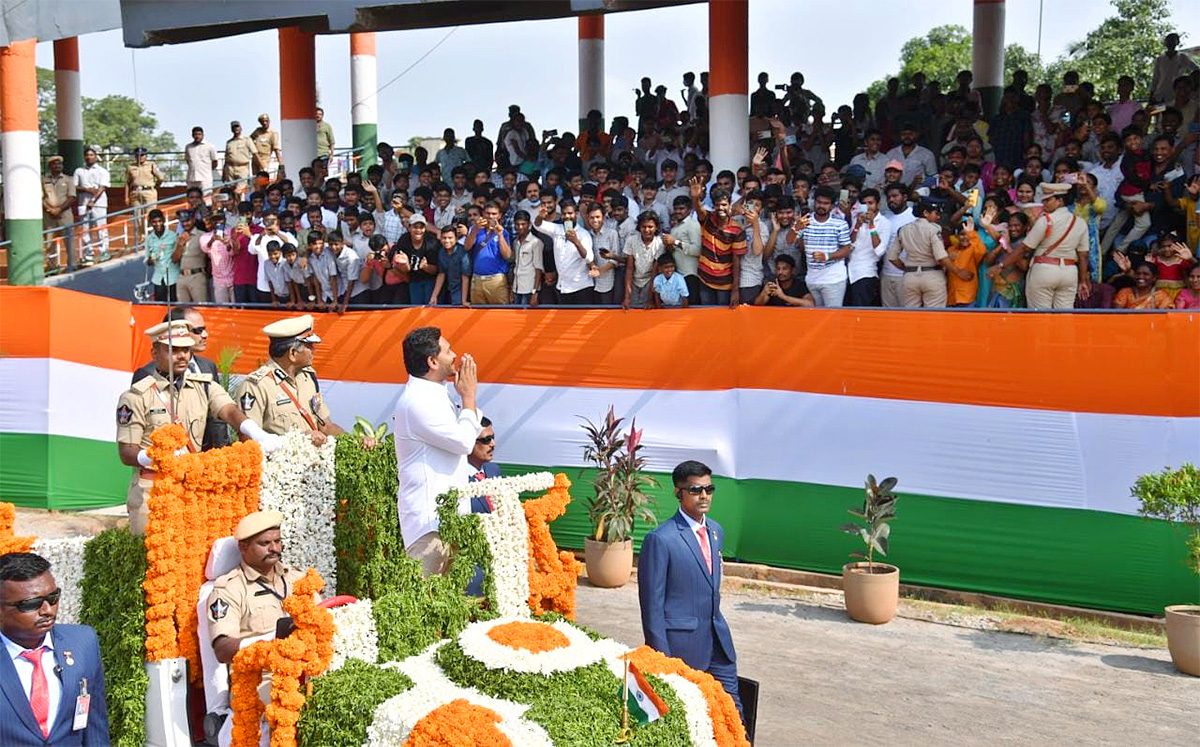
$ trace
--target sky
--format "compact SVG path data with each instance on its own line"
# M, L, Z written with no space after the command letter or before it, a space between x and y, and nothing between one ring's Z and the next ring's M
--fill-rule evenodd
M475 117L483 120L486 134L493 139L511 103L518 103L536 129L576 130L578 117L577 21L573 18L378 33L379 139L402 145L415 136L439 136L446 126L465 138ZM133 50L124 47L120 30L80 37L81 80L83 96L128 95L141 101L182 146L194 124L204 127L210 141L220 144L228 137L228 121L238 118L249 131L260 111L270 113L274 127L279 128L279 75L277 31L261 32L217 40ZM845 103L878 78L896 72L902 43L940 24L972 26L972 2L839 0L837 18L828 15L829 3L814 0L751 0L749 4L749 71L752 80L763 70L780 84L796 69L804 73L807 85L829 105ZM668 95L678 102L683 72L707 70L707 5L701 3L670 8L609 14L606 19L606 117L633 113L633 89L644 75L668 86ZM1018 43L1032 51L1038 47L1039 5L1043 5L1042 58L1051 61L1114 11L1101 0L1007 0L1005 44ZM339 147L351 145L349 35L316 37L318 100L334 130ZM1200 1L1171 0L1175 28L1200 30ZM37 65L53 68L52 43L37 45ZM1184 47L1200 44L1200 38L1184 36ZM838 22L847 27L846 35L832 31ZM855 40L860 46L851 53L845 39Z

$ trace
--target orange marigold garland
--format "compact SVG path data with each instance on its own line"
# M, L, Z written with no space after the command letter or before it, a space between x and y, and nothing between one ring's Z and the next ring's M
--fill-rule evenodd
M232 739L234 747L256 747L260 738L260 721L265 709L257 691L264 671L271 671L271 704L265 707L266 718L271 730L271 747L296 747L296 726L305 699L300 690L301 676L314 677L325 672L333 656L334 621L330 611L317 606L317 595L326 585L316 570L309 569L305 577L296 583L291 594L283 603L284 610L293 618L296 629L287 639L257 642L235 654L230 671L231 684L230 701L234 716Z
M491 640L510 648L521 649L535 653L540 653L570 646L570 640L560 631L544 623L536 622L515 621L494 626L488 630L487 635Z
M3 502L0 506L0 555L12 552L31 552L35 537L18 537L13 535L13 528L15 520L15 504Z
M471 703L461 697L436 708L417 721L402 747L471 747L483 745L490 747L512 747L512 741L495 726L502 721L501 716L491 709Z
M712 723L716 744L720 747L749 747L744 726L731 697L725 691L720 683L707 673L692 669L680 659L668 657L648 646L643 645L625 656L645 674L677 674L698 686L705 698Z
M528 525L530 609L538 614L550 611L558 612L573 621L575 617L575 591L578 577L583 573L583 565L577 561L572 553L558 550L549 529L549 523L563 515L571 499L569 492L571 483L565 474L555 474L555 485L542 497L526 501L522 504Z
M197 683L201 675L196 610L200 586L204 583L204 568L211 545L221 537L228 536L245 513L257 510L262 458L261 450L255 442L240 442L226 448L200 453L175 454L187 446L187 436L180 425L167 425L152 433L148 453L158 469L148 503L149 516L146 532L148 567L145 588L147 604L147 660L154 661L181 656L187 657L192 680Z

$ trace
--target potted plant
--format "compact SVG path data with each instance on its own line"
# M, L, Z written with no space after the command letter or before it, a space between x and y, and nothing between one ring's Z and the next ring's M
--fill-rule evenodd
M632 533L637 519L655 524L654 499L645 491L658 483L653 477L644 473L645 459L640 455L642 431L638 430L634 420L627 434L620 432L623 419L615 416L614 409L610 406L604 421L597 425L586 419L583 427L590 441L583 447L585 461L595 465L599 473L594 481L594 494L588 502L589 518L594 531L585 541L585 561L589 583L606 588L620 587L628 581L633 567Z
M865 496L862 510L849 509L849 513L861 521L842 524L842 530L861 539L865 546L865 553L853 552L850 557L862 560L843 565L843 584L845 604L849 616L856 621L873 624L884 624L894 617L898 605L899 585L899 569L895 565L874 562L874 554L887 555L890 522L895 516L896 497L892 490L898 482L894 476L877 483L873 475L868 475L865 486Z
M1191 570L1200 575L1200 467L1185 462L1181 467L1140 476L1131 489L1131 494L1140 501L1139 514L1145 517L1161 519L1175 525L1183 525L1188 532L1187 547L1187 561ZM1173 663L1180 672L1200 677L1200 604L1169 605L1165 609L1168 646Z

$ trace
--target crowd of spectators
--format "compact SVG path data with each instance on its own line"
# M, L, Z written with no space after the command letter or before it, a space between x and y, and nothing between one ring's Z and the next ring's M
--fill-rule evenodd
M776 87L764 72L750 98L751 161L735 171L714 172L708 157L707 75L685 74L677 102L647 77L635 92L634 117L615 116L609 125L593 110L578 134L533 128L516 104L491 140L478 119L463 144L449 128L438 152L398 153L386 143L378 144L378 164L343 179L325 178L322 158L298 172L296 182L256 161L249 191L192 189L173 232L161 212L151 212L145 241L156 299L250 303L339 312L356 307L409 305L622 305L627 308L710 305L1022 307L1031 250L1023 241L1028 232L1046 236L1042 199L1057 198L1088 228L1088 258L1075 305L1092 308L1200 308L1200 212L1198 73L1172 33L1156 63L1148 103L1131 99L1138 81L1122 76L1115 103L1095 100L1093 85L1074 72L1033 87L1024 71L1014 73L996 115L989 118L966 70L945 88L917 73L907 91L893 78L874 107L864 93L829 114L798 72ZM912 267L913 237L942 245L929 266ZM906 292L906 286L929 283L945 287L942 295Z

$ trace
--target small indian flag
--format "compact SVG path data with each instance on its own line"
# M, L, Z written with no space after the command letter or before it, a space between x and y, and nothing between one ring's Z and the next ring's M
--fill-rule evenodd
M667 714L669 709L665 702L657 695L641 672L630 662L626 673L627 687L627 703L630 716L640 724L644 725L653 722Z

